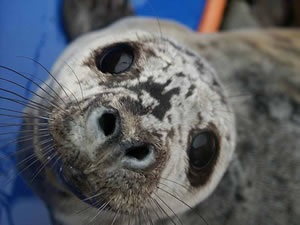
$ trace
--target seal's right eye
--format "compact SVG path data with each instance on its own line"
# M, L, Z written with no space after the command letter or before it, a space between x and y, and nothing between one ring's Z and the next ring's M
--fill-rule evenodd
M100 54L96 56L96 65L98 69L99 70L104 73L109 73L115 75L122 73L130 69L133 63L134 59L134 49L129 45L124 43L120 43L107 48Z

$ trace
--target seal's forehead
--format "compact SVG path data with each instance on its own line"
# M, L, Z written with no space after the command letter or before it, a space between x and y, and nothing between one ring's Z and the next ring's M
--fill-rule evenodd
M75 84L76 82L74 75L70 72L69 65L75 71L80 81L82 81L82 87L85 88L85 83L88 83L86 93L92 94L90 90L94 86L97 90L99 85L106 89L112 87L125 87L128 89L138 86L140 90L143 86L147 87L155 85L165 87L163 91L167 92L171 89L175 88L179 88L181 94L185 93L188 97L192 94L192 90L197 89L201 90L201 87L217 83L214 72L211 68L200 56L176 41L165 37L163 35L136 30L132 30L121 34L117 33L106 33L96 32L79 39L72 44L63 57L63 60L59 60L62 65L55 65L58 69L57 73L61 75L61 79L64 79L66 73L70 73L67 83L70 83L70 77L74 79ZM116 75L99 70L97 63L102 61L105 52L112 52L108 50L121 44L125 44L131 48L133 61L130 67L123 73ZM219 89L218 85L213 85ZM117 59L115 63L120 62ZM62 62L67 62L67 65Z
M131 29L122 33L114 31L108 30L101 31L95 31L78 38L69 45L57 61L52 70L54 74L66 65L62 62L67 62L71 66L75 66L80 61L86 60L86 58L90 55L92 51L98 50L98 51L112 45L119 43L123 43L127 42L140 44L139 47L142 47L151 43L161 43L163 36L159 33L151 33L146 31ZM155 48L155 46L152 47Z
M98 32L87 35L80 39L76 41L76 45L80 44L81 45L85 45L86 48L93 49L101 47L105 47L105 46L120 42L140 42L142 43L146 41L148 42L152 41L155 42L159 40L162 36L161 34L155 33L151 33L146 31L138 30L129 30L131 31L126 31L122 33L118 32L114 32L108 33Z
M82 62L81 67L89 67L89 75L91 72L104 82L109 81L110 85L123 83L127 88L138 83L140 84L146 81L148 85L150 81L155 83L164 84L176 81L193 83L201 81L205 83L210 83L214 77L214 73L201 57L177 42L161 36L158 37L152 34L143 32L138 35L133 36L127 33L132 39L124 37L121 39L108 40L104 43L98 44L99 39L78 53L80 58L76 61ZM99 66L103 62L109 66L112 67L119 63L119 56L130 57L130 67L121 73L115 74L111 71L102 70Z

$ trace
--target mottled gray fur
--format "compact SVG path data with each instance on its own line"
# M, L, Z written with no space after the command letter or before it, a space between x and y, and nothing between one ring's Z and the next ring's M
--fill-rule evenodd
M156 19L138 19L131 18L116 25L111 29L119 29L120 33L128 29L139 29L176 39L182 45L192 49L207 60L216 71L221 82L228 94L228 100L232 105L236 119L237 139L237 144L234 158L225 175L214 192L194 209L181 216L182 224L206 224L196 214L202 215L209 225L242 225L261 225L265 224L284 225L299 225L300 216L300 113L300 32L296 30L256 30L229 32L207 35L197 34L177 24L164 21L158 23ZM74 205L59 206L67 214L72 212ZM79 23L72 22L67 24L70 31L72 24ZM51 201L48 196L45 201ZM94 20L86 20L92 23ZM123 221L118 221L120 225Z

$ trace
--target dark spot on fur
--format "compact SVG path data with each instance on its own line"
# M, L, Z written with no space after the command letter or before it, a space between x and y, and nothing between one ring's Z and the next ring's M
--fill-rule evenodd
M159 100L160 104L153 109L152 114L160 120L162 120L167 112L171 108L171 104L170 101L173 95L177 95L180 93L180 89L179 88L175 88L170 90L164 94L160 94ZM159 96L155 94L157 97ZM158 92L157 94L159 94Z
M185 48L182 46L178 45L170 40L165 38L161 38L169 44L174 48L180 52L182 52L187 55L192 57L196 57L195 53L186 48Z
M127 97L121 97L119 101L123 106L125 108L129 111L133 113L135 115L139 115L141 116L146 114L150 111L148 110L150 109L143 107L142 103L135 100L131 98Z
M174 128L173 128L168 132L167 137L171 139L174 137L175 133Z
M202 121L203 120L203 116L202 116L201 112L198 112L197 116L198 116L199 121Z
M194 61L196 62L194 63L197 69L200 73L203 73L204 69L204 65L202 61L198 59Z
M249 187L252 187L253 185L253 183L250 179L247 183L248 188Z
M173 122L172 121L171 115L168 115L167 118L169 123Z
M228 105L227 99L226 98L223 93L220 92L219 94L220 94L222 104L224 105Z
M231 139L230 135L228 133L225 137L227 141L230 141Z
M161 69L165 72L167 72L169 68L172 64L167 62L167 65Z
M147 82L141 83L137 86L129 89L133 90L138 93L141 93L141 90L148 92L150 96L156 99L159 103L159 105L158 105L152 109L152 114L160 120L162 120L167 112L171 107L171 105L170 101L173 95L177 95L181 92L179 88L175 88L165 92L165 88L170 84L172 80L170 79L164 84L160 84L155 82L151 79L150 78Z
M194 93L195 85L192 84L189 88L187 94L186 92L185 98L187 98L193 94Z
M185 77L186 75L184 73L180 72L181 73L176 73L175 76L180 77Z
M212 82L213 86L220 86L216 79L213 79L213 84Z
M236 198L237 202L245 202L246 200L245 196L244 196L239 192L238 191L235 195L235 200Z

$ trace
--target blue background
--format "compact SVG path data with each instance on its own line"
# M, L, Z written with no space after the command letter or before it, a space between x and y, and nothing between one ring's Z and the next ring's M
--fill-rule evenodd
M38 82L47 78L47 73L41 69L39 65L30 60L17 56L24 56L35 59L46 67L50 69L55 60L67 44L67 40L63 32L61 22L61 0L0 0L0 65L12 68L24 74ZM13 154L15 150L14 143L7 144L15 139L18 130L18 126L12 127L3 127L1 124L6 123L13 123L18 124L21 119L8 117L1 114L14 114L3 110L1 108L6 108L18 111L22 110L23 106L11 102L0 98L0 210L0 225L50 225L48 214L46 209L42 202L31 192L22 179L16 172ZM154 16L160 18L172 18L183 23L192 28L196 29L202 14L206 0L191 0L187 1L181 0L164 1L160 0L131 0L137 14L141 15ZM31 90L37 90L33 83L21 78L14 73L4 69L0 69L0 78L9 79L22 85ZM1 90L1 88L5 89L12 90L25 97L30 97L30 94L23 89L13 84L0 80L0 97L12 98L13 95ZM11 133L3 135L7 132Z

